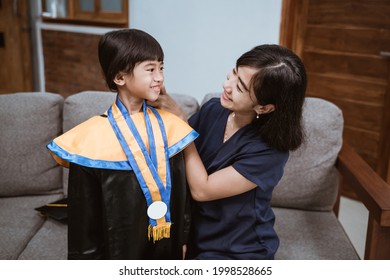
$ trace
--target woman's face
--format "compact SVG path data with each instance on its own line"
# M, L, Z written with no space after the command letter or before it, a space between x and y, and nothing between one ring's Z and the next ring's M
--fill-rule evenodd
M238 67L237 69L233 69L228 73L227 78L223 84L223 88L224 90L221 96L221 104L224 108L228 109L237 113L243 113L256 115L255 108L258 105L252 89L250 83L252 77L258 70L248 67Z

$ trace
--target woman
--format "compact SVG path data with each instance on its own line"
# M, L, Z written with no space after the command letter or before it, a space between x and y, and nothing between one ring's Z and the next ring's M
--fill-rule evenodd
M198 259L273 259L279 245L279 240L274 228L275 217L271 207L272 192L282 176L284 167L290 151L297 149L303 141L303 130L301 120L306 88L306 74L304 66L299 57L286 48L276 45L260 45L245 53L237 60L235 68L228 74L220 99L214 98L203 105L200 111L189 119L189 123L200 135L195 142L189 145L185 150L186 175L193 199L191 241L188 245L188 257ZM177 104L172 107L172 100L166 95L160 97L157 105L175 112L183 118L183 114L178 112Z

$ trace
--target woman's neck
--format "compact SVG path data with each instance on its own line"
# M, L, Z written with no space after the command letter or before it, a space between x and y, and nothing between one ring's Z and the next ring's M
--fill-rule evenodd
M254 115L252 114L242 114L231 111L229 115L226 124L223 142L225 142L237 132L238 130L252 122Z
M251 123L255 117L255 113L254 112L248 113L234 112L231 114L235 117L231 118L235 128L238 129L239 129Z

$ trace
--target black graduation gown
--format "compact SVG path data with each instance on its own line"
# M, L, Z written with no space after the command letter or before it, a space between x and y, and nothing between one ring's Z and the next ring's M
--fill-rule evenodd
M168 144L169 163L172 183L170 206L171 221L170 238L164 238L157 241L149 240L148 233L149 220L146 212L147 207L146 200L137 179L107 118L107 114L93 117L53 140L48 146L53 157L59 164L70 168L68 191L68 259L182 259L182 246L185 244L189 226L189 215L186 211L189 193L186 183L184 162L182 150L199 135L189 125L170 113L158 110L164 123ZM130 117L142 128L144 120L142 113ZM120 114L114 116L119 125L127 125L123 118ZM147 144L147 137L146 130L141 129L143 140Z
M172 222L170 238L157 241L148 240L148 229L149 221L146 212L146 201L133 171L90 168L75 164L70 164L70 173L68 189L68 259L182 259L182 245L186 243L190 220L188 201L189 192L186 186L183 154L179 153L170 159L172 184L171 199L171 218Z

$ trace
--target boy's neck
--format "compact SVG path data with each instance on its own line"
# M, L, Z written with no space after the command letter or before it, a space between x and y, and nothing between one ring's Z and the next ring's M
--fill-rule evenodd
M142 99L131 97L126 96L119 93L119 98L128 111L129 115L135 114L141 111L144 100Z

